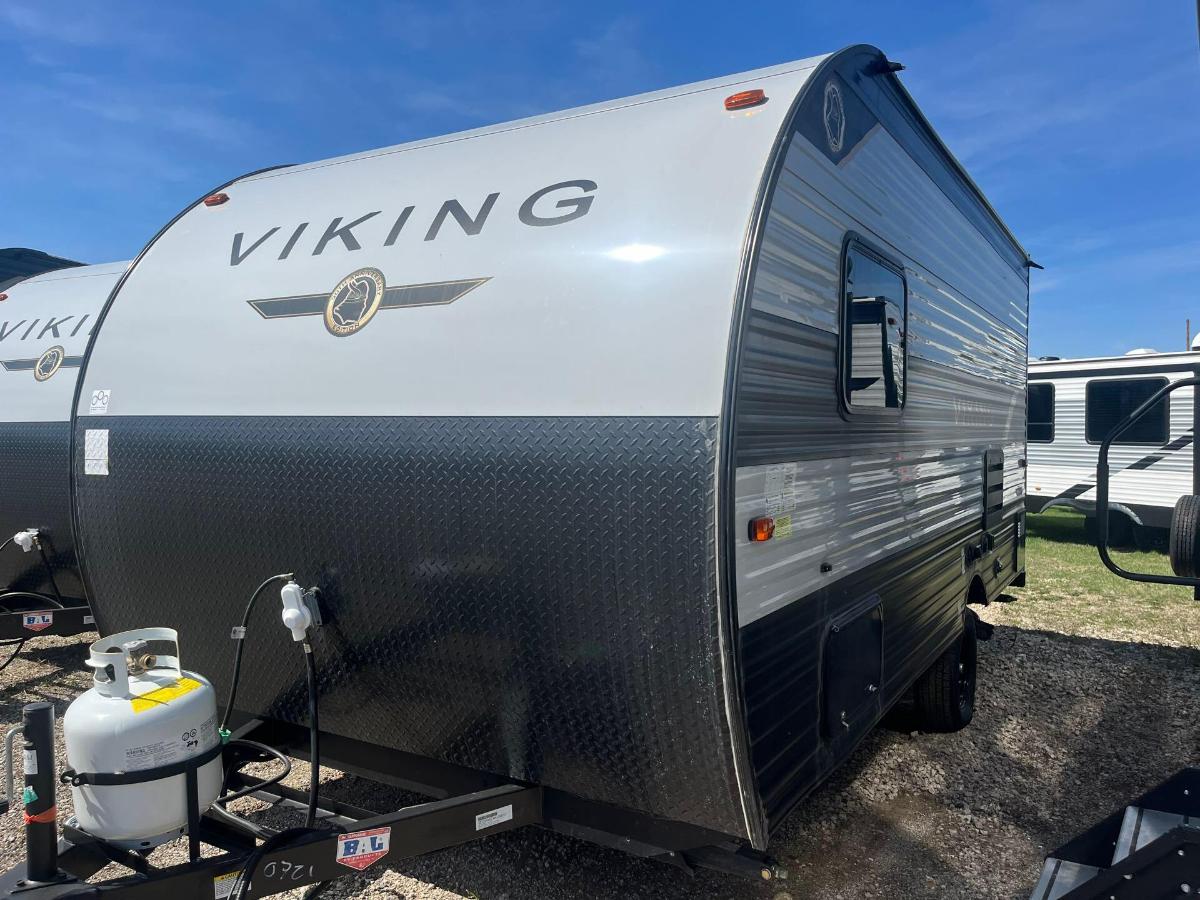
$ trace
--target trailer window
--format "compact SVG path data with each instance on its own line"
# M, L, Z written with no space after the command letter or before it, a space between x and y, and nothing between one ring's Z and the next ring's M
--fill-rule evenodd
M841 381L845 407L851 411L898 411L904 406L906 379L906 292L904 278L900 269L857 242L851 242L846 250L842 292Z
M1141 378L1143 379L1100 380L1088 381L1086 388L1086 438L1089 443L1101 443L1120 422L1169 382L1166 378ZM1160 401L1156 406L1123 434L1114 444L1165 444L1169 438L1169 409L1166 401Z
M1054 386L1050 384L1029 384L1027 390L1027 441L1032 442L1052 442L1054 438L1055 404Z

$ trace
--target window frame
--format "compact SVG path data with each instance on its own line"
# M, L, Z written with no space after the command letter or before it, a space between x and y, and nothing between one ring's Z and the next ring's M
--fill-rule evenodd
M1089 433L1092 388L1094 384L1110 384L1118 382L1158 382L1155 392L1170 384L1171 380L1165 376L1122 377L1118 374L1113 376L1103 376L1088 379L1085 385L1084 410L1084 436L1086 445L1100 446L1105 439L1092 440ZM1170 396L1160 401L1164 408L1164 426L1165 434L1163 440L1141 441L1120 440L1113 442L1112 447L1132 446L1141 447L1160 447L1170 441L1171 421Z
M848 231L844 236L839 259L838 296L838 334L836 358L836 385L839 413L845 419L896 419L902 416L908 400L909 345L908 316L909 300L906 271L902 264L858 232ZM857 248L899 277L902 289L902 365L903 377L901 402L899 407L874 407L854 406L850 401L846 372L847 344L852 337L847 320L849 311L846 296L847 263L851 252Z
M1033 439L1028 435L1030 423L1029 412L1029 399L1027 394L1027 403L1026 422L1027 430L1026 443L1048 444L1054 442L1056 435L1056 387L1052 381L1035 381L1027 380L1027 392L1036 387L1041 388L1049 388L1050 394L1050 405L1051 415L1049 423L1050 429L1050 436L1049 440Z

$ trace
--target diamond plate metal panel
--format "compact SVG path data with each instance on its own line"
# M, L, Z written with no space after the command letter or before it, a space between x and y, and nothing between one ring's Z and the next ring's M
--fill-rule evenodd
M70 447L70 424L66 422L34 422L30 423L0 423L0 542L27 528L37 528L42 531L43 543L54 570L55 582L65 598L82 599L84 595L76 558L71 518L69 472ZM0 553L0 590L19 590L52 593L52 588L38 552L25 553L10 547Z
M715 580L714 515L715 420L687 418L105 418L110 434L110 475L77 475L79 519L98 619L105 633L152 624L178 628L186 665L206 674L225 692L233 650L229 635L252 588L270 573L295 570L302 581L320 585L334 622L319 633L323 730L551 787L734 835L745 835L724 703ZM255 615L238 707L299 724L306 718L302 656L277 622L278 600L269 594Z

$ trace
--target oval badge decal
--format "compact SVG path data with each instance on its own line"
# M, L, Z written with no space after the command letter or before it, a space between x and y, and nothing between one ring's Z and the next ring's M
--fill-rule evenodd
M330 333L336 336L350 336L365 327L378 311L383 300L386 287L383 273L373 268L364 268L349 274L335 287L327 302L324 315L325 324Z
M45 351L35 364L34 371L35 379L40 382L47 381L58 372L66 358L64 347L54 346Z
M826 83L824 91L823 116L827 140L831 152L835 154L840 153L844 144L846 119L844 104L841 91L838 85L832 80Z

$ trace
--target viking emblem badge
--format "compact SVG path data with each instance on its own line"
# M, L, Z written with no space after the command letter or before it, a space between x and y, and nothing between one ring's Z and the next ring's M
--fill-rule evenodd
M842 94L838 85L832 80L825 85L823 112L824 124L830 151L835 154L840 153L843 147L845 132L845 114Z
M349 275L338 284L328 298L324 315L325 324L330 333L336 336L347 336L355 333L365 327L379 309L385 293L385 280L381 271L371 268L363 268Z
M47 381L58 372L66 358L64 348L60 346L54 346L45 351L35 364L34 371L35 379L40 382Z

